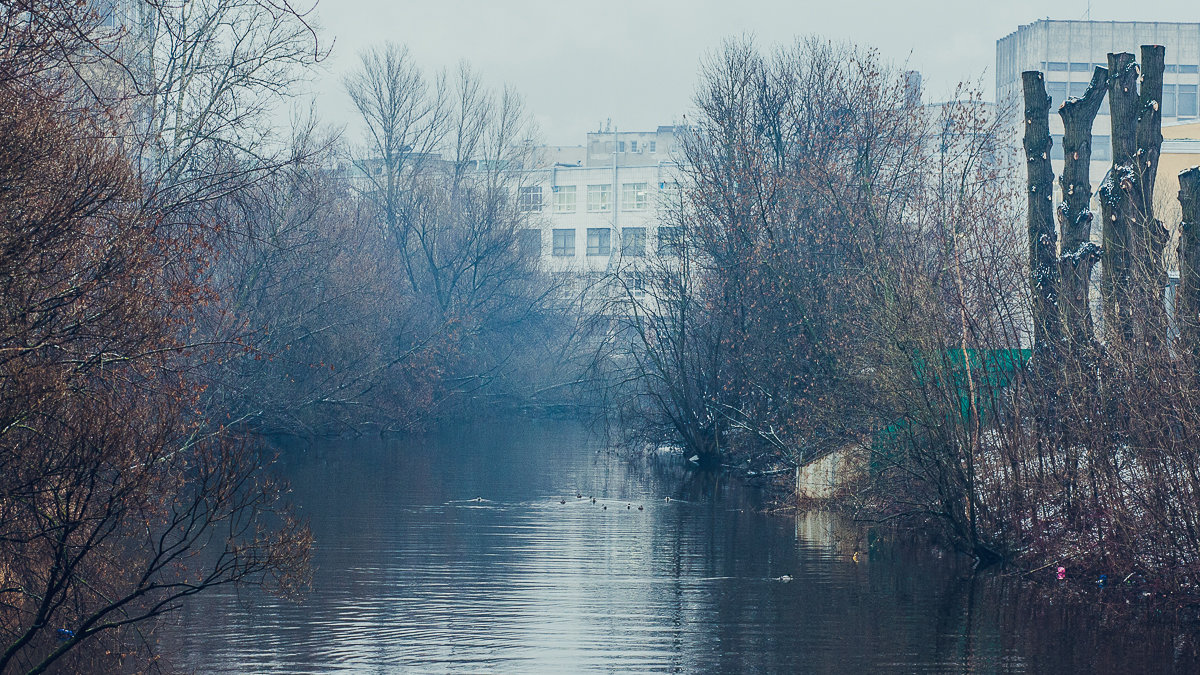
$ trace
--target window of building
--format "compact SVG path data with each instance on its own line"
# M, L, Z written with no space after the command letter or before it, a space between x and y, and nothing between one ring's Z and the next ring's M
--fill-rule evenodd
M118 23L116 13L116 4L114 0L94 0L91 4L96 17L100 20L100 26L107 27L117 27Z
M626 142L624 141L619 141L618 144L618 152L622 153L626 152Z
M1162 107L1161 111L1163 117L1177 117L1176 94L1176 85L1172 84L1163 84Z
M522 255L532 257L541 257L541 231L537 229L527 228L518 231L518 247Z
M665 255L678 255L682 239L682 228L675 226L669 227L659 227L657 232L659 253Z
M588 228L587 233L587 256L605 256L611 253L611 228Z
M575 229L554 229L552 232L552 256L575 256Z
M611 186L606 184L588 186L587 207L587 211L592 212L605 212L611 210Z
M631 271L627 273L626 280L628 288L632 291L635 296L640 296L644 294L645 288L645 283L644 274L639 271Z
M646 240L646 231L644 227L627 227L622 229L621 236L621 252L623 256L641 256L645 255Z
M601 272L588 272L580 275L584 285L585 289L591 292L603 292L605 286L607 286L606 282L606 275Z
M1089 82L1071 82L1069 86L1069 97L1082 98L1086 92Z
M1107 135L1098 135L1093 137L1092 142L1092 152L1091 159L1094 161L1111 161L1112 155L1111 137Z
M1091 72L1091 63L1085 62L1070 62L1070 72Z
M521 212L542 212L542 186L519 187L518 200L518 206Z
M1051 112L1055 111L1060 104L1065 101L1068 95L1068 84L1064 82L1046 81L1047 92L1051 99Z
M1178 72L1181 73L1195 74L1200 71L1200 67L1196 64L1192 64L1188 65L1179 65Z
M556 186L552 188L555 200L554 205L554 209L556 213L574 213L577 207L576 200L576 186Z
M648 184L643 182L641 183L626 183L622 185L622 210L642 210L646 209Z
M1181 84L1177 86L1177 116L1183 118L1192 118L1197 116L1197 85L1191 84Z
M1045 65L1048 71L1062 71L1064 72L1068 70L1068 64L1065 62L1049 62Z
M653 141L649 141L649 147L648 151L651 153L655 153L656 151L656 141L651 140Z
M633 140L629 143L631 143L631 152L636 153L638 152L638 142L637 140Z
M569 294L574 292L576 287L577 275L572 272L555 272L550 276L557 291L564 294Z
M1164 73L1178 73L1179 66L1175 64L1166 64L1164 67Z
M1061 134L1053 134L1051 137L1052 143L1050 157L1053 160L1064 160L1063 137Z
M679 207L680 203L680 187L678 183L674 181L664 181L659 183L658 198L659 208L670 209Z

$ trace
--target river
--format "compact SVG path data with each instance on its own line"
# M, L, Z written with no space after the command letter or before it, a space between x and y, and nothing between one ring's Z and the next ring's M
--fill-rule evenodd
M293 485L292 497L316 536L312 590L298 603L220 591L198 598L158 630L159 646L169 664L198 673L991 673L1089 673L1200 672L1193 647L1197 629L1168 622L1130 622L1079 602L1064 602L990 574L974 575L948 553L892 540L874 542L829 515L762 514L755 491L721 476L690 471L673 458L631 464L609 452L603 441L573 423L516 420L408 439L365 438L281 443L277 469Z

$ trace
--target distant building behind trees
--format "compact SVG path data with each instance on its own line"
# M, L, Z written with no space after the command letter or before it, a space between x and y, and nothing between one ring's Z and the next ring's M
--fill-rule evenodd
M1043 19L1024 25L997 41L995 72L997 105L1014 120L1013 147L1019 149L1022 132L1019 128L1022 72L1036 69L1045 73L1047 93L1051 96L1050 130L1052 139L1051 158L1056 172L1060 172L1063 164L1063 124L1057 113L1059 105L1069 97L1081 97L1087 88L1096 65L1107 67L1107 54L1133 51L1141 44L1159 44L1166 47L1166 63L1161 111L1163 126L1197 120L1200 110L1200 23L1123 21L1064 21ZM1105 99L1093 125L1091 176L1093 183L1098 183L1110 166L1112 159L1110 106Z
M628 132L601 129L587 134L584 146L542 146L535 155L537 162L523 183L518 196L519 208L530 216L526 229L521 232L521 245L542 262L543 268L555 275L566 292L578 292L595 286L621 263L631 285L637 287L641 258L670 252L678 236L669 216L680 200L681 127L660 125L656 130Z

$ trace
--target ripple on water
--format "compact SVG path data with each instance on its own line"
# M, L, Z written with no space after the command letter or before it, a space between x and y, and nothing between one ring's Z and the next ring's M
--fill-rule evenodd
M1037 623L1037 610L932 567L921 567L866 552L857 566L839 546L829 519L801 522L755 513L743 491L723 480L669 466L633 467L595 449L594 441L572 426L528 424L408 442L356 441L352 447L331 443L312 452L285 448L280 462L316 535L314 587L300 605L229 591L202 596L163 631L163 652L186 669L215 673L469 672L494 673L659 672L1129 672L1148 670L1187 672L1188 663L1167 662L1171 635L1141 634L1124 657L1106 651L1061 649L1067 643L1098 644L1103 637L1086 616Z

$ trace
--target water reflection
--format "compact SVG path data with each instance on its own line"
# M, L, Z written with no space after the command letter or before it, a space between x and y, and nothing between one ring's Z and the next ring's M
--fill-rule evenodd
M404 441L363 439L284 447L281 467L317 537L315 586L302 605L261 598L213 595L195 604L162 631L162 648L178 665L201 672L331 673L336 672L716 672L1196 672L1189 637L1162 623L1130 633L1120 621L1106 627L1095 612L1047 603L991 577L974 581L966 571L893 544L871 546L855 529L827 514L806 514L794 519L754 512L754 494L719 475L694 473L671 461L631 466L608 454L595 438L573 425L519 422Z

